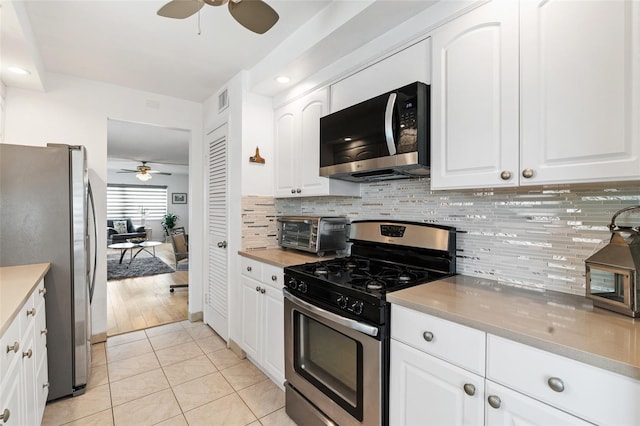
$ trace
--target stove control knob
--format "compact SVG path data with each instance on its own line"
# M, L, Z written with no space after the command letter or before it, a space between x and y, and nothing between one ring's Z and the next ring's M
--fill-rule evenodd
M295 290L298 286L298 283L296 279L294 278L290 278L287 283L287 287L288 287Z
M357 301L353 303L351 307L351 310L357 315L361 314L363 309L363 302L359 301Z
M347 307L348 299L347 297L343 296L339 296L337 300L338 305L341 309L345 309Z
M303 281L301 281L298 285L298 290L302 293L306 293L307 291L307 284Z

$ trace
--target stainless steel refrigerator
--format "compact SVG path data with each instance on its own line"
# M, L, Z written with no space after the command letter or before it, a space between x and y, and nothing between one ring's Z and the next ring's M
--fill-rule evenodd
M50 386L48 400L85 393L91 362L91 301L95 279L96 239L95 214L88 176L85 147L53 144L41 147L0 144L0 266L48 262L53 265L45 278L45 305L46 309L48 373Z

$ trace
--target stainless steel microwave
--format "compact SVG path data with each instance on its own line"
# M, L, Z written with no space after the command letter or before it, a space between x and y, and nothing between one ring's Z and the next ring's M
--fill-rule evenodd
M365 181L393 179L422 176L428 176L430 172L429 120L430 86L420 82L416 82L320 118L320 175L328 177L358 182Z

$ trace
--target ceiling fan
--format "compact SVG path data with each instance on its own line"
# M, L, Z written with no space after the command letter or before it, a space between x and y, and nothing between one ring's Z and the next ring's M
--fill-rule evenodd
M151 167L146 165L147 161L141 161L142 165L137 166L135 170L129 169L122 169L116 173L136 173L136 176L139 180L144 181L150 180L152 178L152 174L171 175L171 173L152 170Z
M184 19L198 12L206 4L213 6L221 6L227 3L229 11L235 20L243 26L248 29L259 34L263 34L267 31L278 21L279 17L278 13L270 6L261 0L172 0L160 8L157 13L160 16L177 19Z

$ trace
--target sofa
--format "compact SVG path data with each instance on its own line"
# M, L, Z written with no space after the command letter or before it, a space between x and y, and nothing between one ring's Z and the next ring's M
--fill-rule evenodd
M131 219L113 219L111 220L107 220L107 230L108 244L113 244L127 242L128 239L135 238L146 238L145 226L134 226Z

